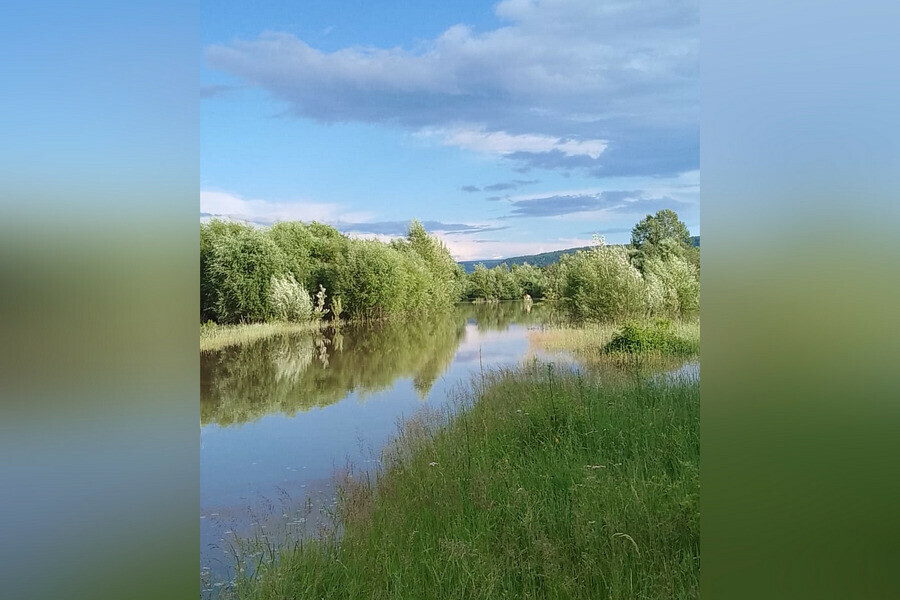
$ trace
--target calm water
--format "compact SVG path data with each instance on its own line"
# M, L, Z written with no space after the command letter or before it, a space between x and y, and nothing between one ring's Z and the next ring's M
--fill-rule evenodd
M426 405L439 408L450 399L452 390L466 383L482 369L514 365L530 354L527 331L542 322L542 307L537 305L528 310L521 302L496 305L466 305L441 318L344 327L338 332L283 335L201 356L201 564L204 579L222 584L232 577L229 549L235 537L265 536L273 542L315 533L317 527L328 521L328 512L334 505L334 476L352 465L357 472L375 467L384 444L396 433L398 421Z

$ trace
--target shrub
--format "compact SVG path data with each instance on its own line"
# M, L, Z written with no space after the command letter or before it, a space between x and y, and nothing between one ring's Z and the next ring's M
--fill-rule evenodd
M349 310L355 318L378 318L399 312L402 306L405 284L402 265L405 257L395 248L375 240L351 240L348 258L348 269L349 279L344 284L344 296Z
M543 270L536 266L525 263L521 265L514 265L511 270L513 277L516 280L518 297L523 297L526 293L534 299L544 298L547 283L547 279Z
M626 323L612 338L604 348L604 352L638 353L655 352L663 354L690 354L696 351L695 346L688 341L677 336L672 330L672 322L666 319L661 319L649 324L630 322Z
M343 312L343 303L341 297L334 297L332 300L331 311L333 320L338 322Z
M264 321L270 316L269 292L273 276L280 276L284 271L284 258L279 248L261 232L251 227L242 227L231 230L209 241L208 260L204 266L207 273L209 290L216 317L220 323Z
M273 276L270 285L270 308L272 316L278 320L293 322L302 322L311 320L313 307L310 295L302 285L297 282L292 273L281 277Z
M404 302L408 308L405 310L426 308L447 309L464 294L466 280L461 268L452 257L446 245L439 239L428 234L421 222L413 220L410 224L405 238L392 241L390 246L417 265L407 263L400 266L407 271L418 271L423 266L427 282L424 298L424 304L414 305ZM421 290L409 289L413 294Z
M572 318L580 320L605 321L645 315L648 308L646 285L640 273L629 261L627 252L624 248L607 246L600 240L598 246L593 249L564 257L560 267L560 295L564 306Z
M247 225L239 223L215 219L200 226L200 281L201 303L201 322L222 320L217 311L217 304L219 300L219 292L218 285L222 279L221 264L218 265L219 272L214 272L213 266L216 259L215 255L217 246L227 237L241 234L246 230L251 228Z
M406 237L389 243L351 239L330 226L319 223L285 222L263 229L237 223L214 220L201 227L200 254L201 322L211 319L221 324L297 318L292 306L304 303L294 283L313 295L312 317L320 319L330 312L333 318L377 318L450 308L463 295L467 281L464 271L453 259L446 246L438 239L429 235L420 222L413 221ZM506 269L506 295L519 297L518 288ZM330 303L326 298L323 289L329 293Z
M326 290L320 283L318 292L316 294L316 300L315 305L312 310L312 316L317 320L324 319L325 316L330 310L325 308L326 298Z
M314 268L319 267L318 262L313 260L311 256L311 249L314 243L314 229L301 222L279 222L271 226L267 232L268 237L276 244L285 256L285 269L294 275L295 280L306 288L310 288Z
M468 275L467 298L478 301L520 300L527 294L534 298L543 298L545 293L546 277L542 269L526 263L522 265L514 265L511 269L505 262L490 269L479 263L472 273Z
M648 258L644 264L644 276L647 283L650 308L654 314L676 316L692 312L699 308L699 283L696 267L680 256L671 255L665 258L656 257Z

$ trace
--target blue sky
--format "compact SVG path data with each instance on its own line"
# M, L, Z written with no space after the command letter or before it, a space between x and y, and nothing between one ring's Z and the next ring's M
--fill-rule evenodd
M409 219L417 218L444 241L458 260L511 256L588 244L595 232L613 243L628 241L633 223L663 207L676 210L694 234L699 234L699 20L697 3L655 0L638 3L598 0L505 0L497 4L469 2L320 2L253 4L208 2L203 18L201 216L218 215L264 224L289 219L325 221L352 235L385 239L402 234Z

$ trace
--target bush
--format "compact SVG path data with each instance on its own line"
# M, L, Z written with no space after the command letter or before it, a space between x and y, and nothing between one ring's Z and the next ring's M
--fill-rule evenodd
M294 275L295 280L309 290L314 269L320 266L311 256L311 251L314 241L314 229L301 222L280 222L274 224L267 232L268 237L276 244L285 256L285 264L286 270Z
M480 301L521 300L528 293L533 299L545 297L546 278L542 269L526 263L522 265L514 265L511 269L505 262L490 269L479 263L468 277L466 299Z
M219 323L228 323L265 321L270 315L270 288L273 277L282 275L284 271L284 258L279 248L261 232L251 227L230 229L224 234L209 241L208 259L204 265L209 287L208 293L213 303L215 315Z
M511 271L518 287L517 291L519 299L527 294L533 299L539 299L544 297L547 284L547 279L543 270L539 267L525 263L521 265L514 265Z
M579 320L606 321L645 315L648 307L646 285L641 274L629 261L627 251L621 247L606 246L601 240L598 246L591 250L563 257L560 267L560 294L563 305L571 317Z
M341 297L334 297L332 300L331 311L333 320L336 321L340 320L341 315L344 311L343 310L343 303Z
M666 319L662 319L650 324L644 324L636 322L628 322L618 331L604 348L604 352L637 353L654 352L664 354L690 354L696 351L695 346L688 341L677 336L672 330L672 322Z
M311 320L313 307L311 297L304 287L295 280L294 275L289 273L282 277L273 276L270 285L270 308L273 319L292 322L303 322Z
M245 224L214 219L208 223L200 225L200 281L201 303L201 322L221 320L217 310L219 295L218 284L222 281L221 264L217 266L218 272L213 272L216 248L221 244L223 239L232 236L239 235L251 228Z
M679 316L695 311L699 308L699 283L696 267L688 262L684 257L671 255L665 258L654 257L647 260L644 264L644 276L647 283L650 308L653 314L673 316Z
M264 229L236 223L215 220L201 227L201 322L213 320L221 324L260 321L305 319L305 300L297 287L322 300L311 309L313 318L322 318L329 313L337 320L344 313L350 318L376 318L434 310L447 310L461 297L466 280L464 271L454 261L445 245L427 233L420 223L413 221L406 238L389 243L351 239L330 226L319 223L286 222Z
M384 317L401 311L406 284L402 264L405 258L398 250L381 242L372 240L351 240L347 263L349 279L344 283L344 298L353 317L367 319Z
M327 295L325 289L320 283L318 291L315 296L316 299L314 307L312 309L312 316L317 320L323 320L330 310L325 307Z
M405 311L420 309L447 309L465 293L466 280L461 268L452 257L446 245L437 238L429 235L419 221L413 220L404 239L392 241L390 245L408 259L401 264L402 269L408 273L416 273L407 289L402 290L404 295L411 294L415 296L421 291L422 302L411 303L406 300L402 303Z

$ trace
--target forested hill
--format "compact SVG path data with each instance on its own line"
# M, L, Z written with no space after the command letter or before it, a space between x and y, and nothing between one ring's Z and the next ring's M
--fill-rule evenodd
M504 263L511 267L514 265L521 265L526 262L531 265L542 267L557 262L561 255L574 253L580 250L585 250L590 248L590 246L585 246L532 255L512 257L508 258L466 261L458 262L463 267L467 273L473 272L476 264L482 264L489 269Z
M472 273L477 264L482 264L489 269L499 265L505 262L510 268L514 265L521 265L527 262L528 264L541 267L557 262L562 255L567 254L572 254L581 250L587 250L591 246L585 246L531 255L511 257L509 258L463 261L458 262L465 269L466 273ZM700 236L692 236L691 239L693 246L700 247Z

